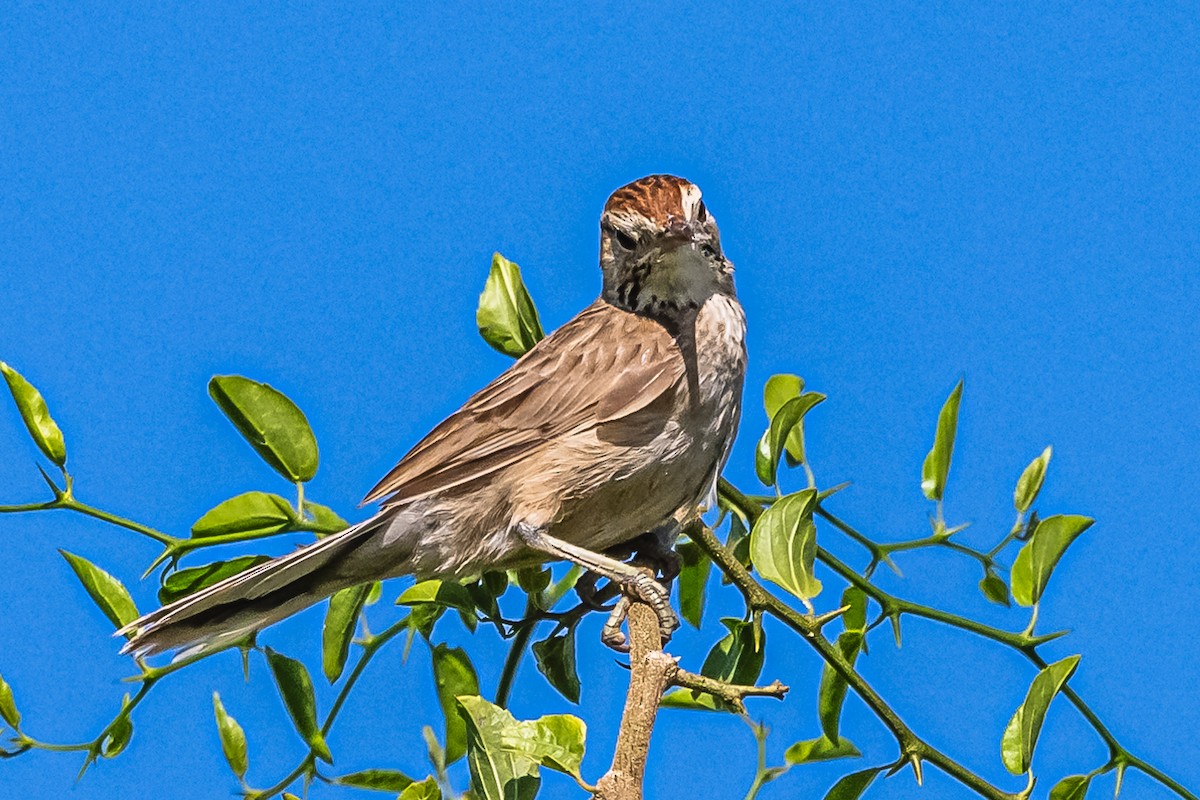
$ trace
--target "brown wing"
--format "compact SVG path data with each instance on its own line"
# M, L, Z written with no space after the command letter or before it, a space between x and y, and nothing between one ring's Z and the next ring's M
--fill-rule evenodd
M433 430L406 455L363 499L364 504L386 497L385 505L395 505L483 478L522 459L538 447L559 436L627 418L683 385L685 367L675 341L660 324L598 300L531 350Z

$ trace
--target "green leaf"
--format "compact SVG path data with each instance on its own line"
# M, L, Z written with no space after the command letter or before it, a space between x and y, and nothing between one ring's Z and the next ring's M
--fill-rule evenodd
M549 568L537 566L529 566L516 571L515 576L518 586L528 594L535 595L547 589L552 581L552 572Z
M959 409L964 382L960 380L945 402L939 414L934 443L923 464L921 489L929 500L939 501L943 498L950 467L956 433Z
M665 694L660 703L661 707L694 710L711 711L726 710L717 706L713 697L707 693L696 693L691 690L677 689Z
M1029 606L1039 602L1054 568L1071 543L1094 523L1094 519L1076 515L1055 515L1041 520L1034 529L1029 540L1021 549L1012 566L1010 575L1013 597L1020 605Z
M846 632L856 632L860 634L866 634L866 618L868 602L868 597L864 591L856 587L852 586L844 590L839 605L848 609L842 614L842 621Z
M1014 494L1014 506L1020 512L1027 512L1030 508L1041 490L1052 453L1052 447L1047 446L1044 451L1027 466L1019 478Z
M191 534L194 539L229 534L266 535L284 530L296 521L290 503L280 496L257 491L252 491L227 499L208 511L192 525Z
M788 374L777 374L770 377L764 385L764 405L768 421L773 420L781 407L789 401L803 394L804 382L799 376ZM803 463L805 459L803 429L800 424L788 434L786 441L786 453L794 464Z
M308 517L302 521L303 526L317 533L325 534L338 532L349 527L349 523L329 507L321 504L305 500L303 506Z
M332 755L318 725L314 688L308 672L302 663L266 647L265 654L282 699L296 729L317 757L332 764Z
M260 555L251 555L189 568L169 574L158 592L158 600L165 605L192 594L224 579L270 560L270 556Z
M1062 778L1051 790L1049 796L1050 800L1084 800L1090 784L1090 777L1083 775L1073 775Z
M1002 739L1001 752L1004 765L1012 774L1019 775L1029 770L1033 754L1045 716L1051 702L1076 669L1080 659L1079 655L1073 655L1049 665L1036 676L1023 703L1018 708L1005 729Z
M42 453L57 466L62 467L66 460L65 442L61 431L51 416L43 396L22 375L0 360L0 371L3 375L27 430Z
M442 792L435 778L430 776L421 781L413 783L403 790L397 800L442 800Z
M415 606L425 604L434 604L455 609L474 615L475 606L467 589L455 581L426 580L418 583L403 592L396 602L397 605Z
M573 703L579 704L581 689L576 667L575 628L570 628L564 634L550 637L531 646L538 669L551 685L567 699Z
M797 742L787 749L784 755L786 763L793 765L831 760L843 758L852 758L861 757L861 752L847 739L843 736L837 744L826 738L821 738Z
M681 562L681 570L677 580L678 586L680 610L684 619L697 629L701 627L706 595L707 583L711 568L711 561L705 552L693 542L684 542L675 547Z
M462 648L451 648L439 643L432 651L433 670L439 702L445 717L445 751L447 764L453 764L465 754L467 746L467 732L465 723L457 711L456 698L461 695L477 695L479 691L478 677L470 659Z
M20 724L21 716L16 707L11 687L0 675L0 718L11 727L16 730Z
M222 749L225 758L232 771L239 780L244 779L248 766L247 742L243 729L237 721L227 713L220 698L219 693L213 692L213 706Z
M254 381L241 376L213 376L209 384L209 394L223 412L255 450L271 467L292 482L306 482L312 478L317 470L319 458L316 440L305 416L295 404L282 393L267 384Z
M344 669L350 646L356 630L359 616L371 587L371 583L341 590L331 597L323 628L322 641L322 667L325 676L331 685L339 679Z
M839 733L840 717L848 686L842 675L827 664L823 668L818 695L818 714L822 730L826 738L835 744L839 742ZM863 641L863 635L856 631L847 631L838 636L838 645L843 655L852 666L856 660Z
M477 696L463 696L458 698L459 709L467 731L468 753L472 790L482 800L532 800L540 787L540 759L529 753L519 732L518 723L509 712Z
M91 598L118 630L136 620L140 615L129 593L120 581L105 571L83 558L61 549L60 554L65 558Z
M847 775L837 781L825 796L824 800L858 800L882 770L878 768L870 768Z
M133 735L133 726L132 721L127 711L130 701L130 697L127 693L122 700L122 712L111 726L101 746L101 753L106 758L114 758L124 751Z
M730 514L730 528L726 544L729 550L740 563L749 570L753 569L750 551L750 536L745 524L737 514ZM723 575L723 582L727 577Z
M778 466L786 445L792 446L792 434L800 428L804 416L814 407L826 399L825 395L817 393L808 393L788 400L772 417L766 436L766 479L762 481L768 485L776 485ZM792 454L796 463L803 463L804 458L802 438ZM756 470L763 471L756 462ZM760 480L765 478L760 474Z
M812 573L817 547L815 525L812 520L812 511L815 505L816 490L809 489L781 497L760 515L751 532L750 554L756 569L762 577L778 585L803 600L811 600L821 592L821 583Z
M506 259L498 253L494 253L491 268L477 308L477 325L480 333L487 343L500 352L513 357L520 357L545 336L535 306L522 280L519 265Z
M469 759L473 788L488 800L509 800L513 798L532 798L540 784L539 764L577 777L585 749L586 727L582 720L570 715L548 715L534 721L518 721L507 711L477 696L458 697L459 708L468 729Z
M380 791L397 792L403 792L414 784L414 780L403 773L395 770L379 769L369 769L334 778L332 782L336 785Z
M1008 587L1003 578L996 574L989 571L979 583L979 587L986 599L993 603L1007 607L1011 606L1009 595Z
M754 624L734 618L724 618L720 620L730 632L715 644L708 654L700 670L703 675L729 683L744 685L753 685L761 673L765 651L765 634L761 630L756 633Z

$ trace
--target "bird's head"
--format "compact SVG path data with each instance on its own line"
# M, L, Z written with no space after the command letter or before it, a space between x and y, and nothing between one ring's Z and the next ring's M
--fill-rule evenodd
M628 310L653 316L675 316L702 305L708 297L718 293L733 295L733 266L723 255L716 223L703 202L699 188L687 180L669 175L651 175L617 189L608 200L601 217L601 267L604 278L603 294L606 300Z

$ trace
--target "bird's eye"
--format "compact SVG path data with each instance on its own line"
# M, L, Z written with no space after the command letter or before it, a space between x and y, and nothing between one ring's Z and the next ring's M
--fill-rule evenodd
M702 200L699 204L696 214L696 220L702 223L707 221L708 217L708 213L705 205Z
M716 256L716 252L715 248L711 245L706 243L700 247L701 251L705 256L709 258L713 258Z
M612 232L618 243L624 250L631 251L637 248L637 240L632 236L618 229L614 228Z

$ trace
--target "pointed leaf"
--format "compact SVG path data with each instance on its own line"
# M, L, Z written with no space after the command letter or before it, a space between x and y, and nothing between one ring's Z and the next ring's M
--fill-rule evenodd
M1019 775L1029 770L1035 747L1050 703L1077 668L1080 658L1077 654L1049 665L1038 674L1032 683L1025 699L1008 724L1002 738L1001 752L1004 765L1012 774Z
M191 534L194 539L227 534L241 533L264 535L284 530L295 521L291 506L284 498L274 494L254 491L238 495L222 502L207 512L192 525Z
M788 374L777 374L770 377L764 385L764 407L769 421L773 419L781 407L790 400L803 394L804 382L799 376ZM802 425L797 425L786 438L786 452L793 466L805 462L803 429Z
M414 780L401 772L395 770L379 769L369 769L334 778L332 782L337 785L380 791L386 791L396 793L404 791L414 784Z
M817 491L810 489L783 496L762 513L751 532L750 553L755 567L761 576L804 600L810 600L821 592L821 582L814 577L813 568L817 547L815 526L811 517Z
M823 733L827 739L836 744L840 741L839 736L840 717L848 686L841 674L827 664L823 668L818 695L818 714ZM838 636L838 645L843 655L851 665L855 663L863 641L862 633L846 631Z
M776 485L778 466L786 444L791 444L791 434L801 429L803 417L814 407L826 399L825 395L817 393L808 393L787 401L772 418L766 437L767 462L766 469L768 480L763 481L769 485ZM803 463L804 459L803 444L800 438L796 451L791 454L797 463Z
M882 770L878 768L871 768L844 776L834 784L825 796L824 800L858 800Z
M702 665L701 674L724 682L742 685L753 685L761 673L765 652L765 635L760 631L756 634L754 624L734 618L722 618L722 622L730 632L713 646Z
M159 601L165 605L192 594L224 579L270 560L270 556L260 555L238 557L225 561L221 561L185 569L169 574L160 588L158 594Z
M16 730L20 724L21 716L15 704L11 687L0 675L0 719Z
M489 274L477 308L477 325L480 333L487 343L500 352L518 358L545 336L536 309L523 283L519 266L495 252Z
M285 395L267 384L254 381L241 376L214 376L209 383L209 394L219 407L260 456L275 470L292 482L305 482L311 479L317 470L319 458L316 440L303 412Z
M1027 512L1030 508L1041 490L1052 453L1052 448L1048 446L1044 451L1027 466L1019 478L1014 494L1014 506L1020 512Z
M101 747L101 754L106 758L114 758L125 750L133 734L133 725L127 710L131 698L126 693L122 702L122 714L114 721L105 738Z
M722 711L727 709L717 707L712 695L703 692L698 693L685 689L676 689L667 693L663 698L660 704L661 707L705 711Z
M540 786L539 758L530 753L516 721L509 712L477 696L463 696L458 698L460 713L466 727L468 747L468 762L472 779L472 790L483 800L532 800Z
M844 737L836 744L823 737L821 738L797 742L787 749L784 756L786 762L793 765L845 758L852 758L861 757L861 753L849 740Z
M467 746L467 735L466 726L458 710L456 698L461 695L477 695L479 691L478 677L470 659L462 648L451 648L439 643L432 651L433 669L438 698L445 717L445 755L447 764L453 764L465 754Z
M247 743L244 732L238 721L228 714L225 709L218 693L213 692L213 706L223 754L232 771L239 780L243 779L248 769L248 760Z
M1056 565L1071 543L1094 523L1094 519L1076 515L1055 515L1039 521L1029 540L1021 549L1011 568L1011 581L1013 598L1021 605L1029 606L1039 602Z
M430 776L419 782L414 782L402 791L397 800L442 800L442 792L435 778Z
M266 647L265 654L282 699L296 729L315 755L328 763L332 763L332 756L318 725L315 694L309 673L303 664Z
M1083 800L1086 796L1090 782L1090 777L1083 775L1072 775L1063 778L1050 790L1049 800Z
M356 630L359 617L371 588L371 584L365 584L339 591L331 597L323 628L322 645L322 666L324 674L331 684L339 679L344 669L350 646Z
M697 629L701 628L708 578L711 570L712 562L704 551L693 542L685 542L676 547L682 566L677 582L678 586L680 611L684 619Z
M120 581L105 571L83 558L61 549L60 554L64 557L91 598L115 627L121 628L137 619L140 615L129 593Z
M321 504L305 500L303 506L307 516L302 522L305 527L319 534L336 533L349 527L349 523L329 507Z
M22 419L30 435L43 454L57 466L62 467L66 459L65 442L61 431L51 416L43 396L22 375L5 363L0 360L0 371L3 375Z
M931 500L939 501L943 498L951 462L956 434L959 409L964 382L960 380L945 402L939 414L934 443L923 464L921 488L927 498Z
M563 634L550 637L533 645L532 649L538 669L551 685L572 703L579 703L581 689L576 667L575 628L570 628Z

